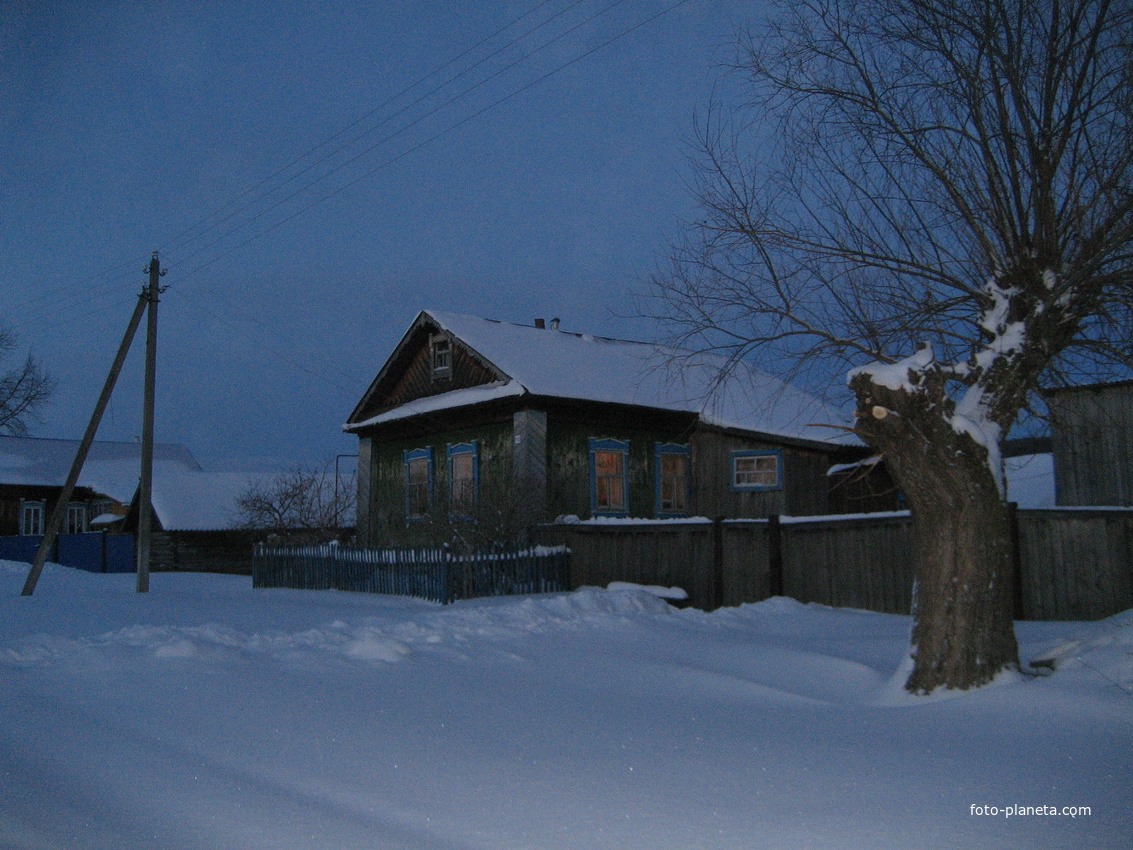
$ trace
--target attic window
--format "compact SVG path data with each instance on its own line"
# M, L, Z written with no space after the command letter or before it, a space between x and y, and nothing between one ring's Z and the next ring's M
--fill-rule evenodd
M440 335L431 338L430 342L431 352L431 373L433 378L450 377L452 366L452 351L450 339L446 336Z

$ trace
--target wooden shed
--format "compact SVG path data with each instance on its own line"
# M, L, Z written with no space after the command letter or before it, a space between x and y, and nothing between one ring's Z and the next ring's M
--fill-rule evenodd
M1052 417L1052 443L1057 504L1061 506L1133 506L1133 379L1049 390L1044 394Z

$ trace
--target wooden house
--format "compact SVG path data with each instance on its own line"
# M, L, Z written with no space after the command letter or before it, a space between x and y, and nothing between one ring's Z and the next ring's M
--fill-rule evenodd
M0 436L0 536L41 534L65 482L79 446L76 440ZM93 441L83 471L72 495L62 533L84 533L106 525L123 516L137 486L140 468L140 443ZM202 468L183 445L159 443L154 446L155 470L159 472L199 472Z
M531 524L564 515L613 521L625 517L672 518L691 516L761 517L773 514L814 515L828 511L827 471L833 463L862 456L855 438L840 426L847 418L804 391L741 364L721 380L720 361L654 345L566 332L556 322L526 326L446 312L424 311L417 316L343 426L359 438L357 535L362 546L470 537L485 540L513 539Z
M1048 390L1044 395L1051 413L1056 501L1059 506L1133 506L1133 379Z

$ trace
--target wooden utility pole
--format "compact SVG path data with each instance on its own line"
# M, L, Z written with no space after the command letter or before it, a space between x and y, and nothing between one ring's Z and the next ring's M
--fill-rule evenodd
M67 478L44 531L44 536L38 550L22 591L23 596L32 595L49 554L61 527L75 486L120 372L148 301L148 294L143 290L136 306L78 450Z
M143 420L141 452L141 473L138 495L137 584L136 589L138 593L148 592L151 542L152 508L152 490L157 324L157 315L160 277L163 273L160 268L157 252L154 252L149 265L149 282L145 292L148 305Z

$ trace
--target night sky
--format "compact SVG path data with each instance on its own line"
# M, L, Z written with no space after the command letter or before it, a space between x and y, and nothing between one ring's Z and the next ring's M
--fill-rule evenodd
M759 4L702 0L466 2L86 2L0 2L0 235L2 320L56 377L59 390L33 435L80 437L146 275L142 272L155 249L168 271L160 314L157 439L185 443L207 467L320 461L356 447L340 426L414 316L425 307L516 321L561 317L563 329L638 339L657 338L658 328L633 316L633 297L694 210L690 158L695 115L733 82L724 70L735 26L754 20ZM98 437L130 441L140 433L143 337L140 333Z

